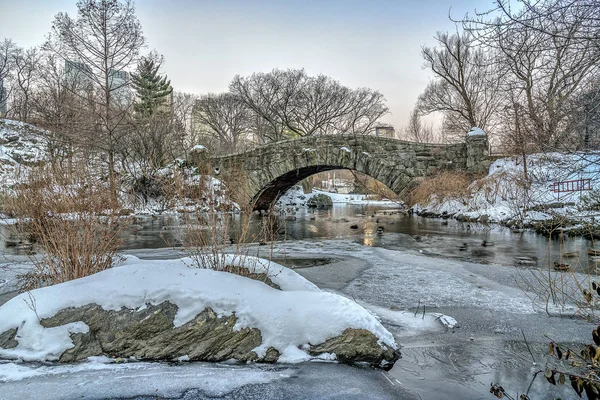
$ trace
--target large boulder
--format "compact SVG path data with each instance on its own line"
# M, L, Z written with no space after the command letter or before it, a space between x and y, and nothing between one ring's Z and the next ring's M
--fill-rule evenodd
M321 193L311 197L306 203L307 207L314 208L324 208L331 207L333 206L333 202L331 198L331 197Z
M252 350L261 344L260 330L245 328L235 331L236 317L233 315L220 317L210 308L205 309L192 320L182 326L174 327L173 321L178 309L176 305L169 302L164 302L157 305L149 305L143 310L122 309L118 311L106 310L95 304L62 310L53 317L41 320L41 325L47 329L79 321L84 322L89 328L88 332L71 334L74 347L65 351L58 360L62 362L78 361L91 356L104 355L114 357L135 357L139 359L172 360L185 355L191 360L220 361L230 359L236 359L242 361L261 361Z
M254 263L247 277L205 269L189 268L191 259L155 261L128 257L123 265L86 277L22 294L0 306L0 358L39 361L75 362L93 356L171 361L181 358L197 361L223 361L233 359L243 362L297 362L317 358L347 363L364 362L383 368L389 368L400 357L393 337L372 314L351 300L331 293L323 292L290 269L268 261L249 257L244 260L244 265ZM228 263L242 262L237 258L226 255Z
M149 305L139 310L123 308L119 310L106 310L95 304L61 310L52 317L39 320L43 328L55 328L82 321L89 327L89 331L71 333L72 347L64 351L59 357L58 362L73 362L83 360L92 356L107 356L117 358L134 357L141 360L174 360L183 357L191 361L224 361L232 359L244 362L276 362L280 355L279 351L270 346L261 358L253 351L262 343L261 332L255 328L234 329L237 319L235 315L219 316L211 309L207 308L186 324L178 327L173 326L178 307L168 301L157 305ZM338 361L346 363L364 362L386 369L390 368L401 355L398 351L382 343L378 343L379 339L368 330L347 328L341 335L329 339L323 343L311 345L306 349L309 354L316 356L335 354ZM0 334L0 348L11 349L17 347L18 329L14 328Z

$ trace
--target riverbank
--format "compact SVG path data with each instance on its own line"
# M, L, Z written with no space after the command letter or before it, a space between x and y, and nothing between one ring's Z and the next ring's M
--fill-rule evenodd
M427 201L416 204L413 208L415 214L429 218L452 218L462 222L496 223L514 229L532 229L539 233L547 235L560 232L596 238L600 237L600 227L598 223L600 215L600 155L596 152L589 153L542 153L528 155L524 161L521 155L498 159L491 164L488 175L475 181L457 192L442 196L432 192Z

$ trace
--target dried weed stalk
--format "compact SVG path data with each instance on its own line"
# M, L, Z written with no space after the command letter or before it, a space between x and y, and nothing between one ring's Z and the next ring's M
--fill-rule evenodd
M268 280L267 274L256 274L252 268L247 268L247 259L250 255L249 243L272 241L273 236L273 224L268 221L263 224L263 230L256 232L251 229L253 224L253 206L247 202L248 196L245 175L241 170L226 176L219 176L218 180L210 176L211 170L207 164L198 168L199 174L190 182L189 178L182 177L173 180L171 187L177 192L176 197L192 208L187 208L183 214L180 235L180 240L193 261L195 267L223 271L264 281Z

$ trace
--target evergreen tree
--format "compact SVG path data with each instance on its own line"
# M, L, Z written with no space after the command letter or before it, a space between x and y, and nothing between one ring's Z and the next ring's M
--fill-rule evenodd
M156 114L160 107L167 99L171 94L173 90L167 76L163 76L159 74L160 62L156 62L153 58L143 58L138 62L136 73L132 73L132 84L137 96L138 100L134 102L134 109L137 115L143 117L150 117Z

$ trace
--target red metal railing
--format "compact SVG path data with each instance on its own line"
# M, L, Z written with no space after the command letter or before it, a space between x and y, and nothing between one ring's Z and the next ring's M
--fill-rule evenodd
M591 190L591 179L577 179L579 180L574 180L555 182L552 185L552 190L554 193L571 192L582 191L587 190Z

